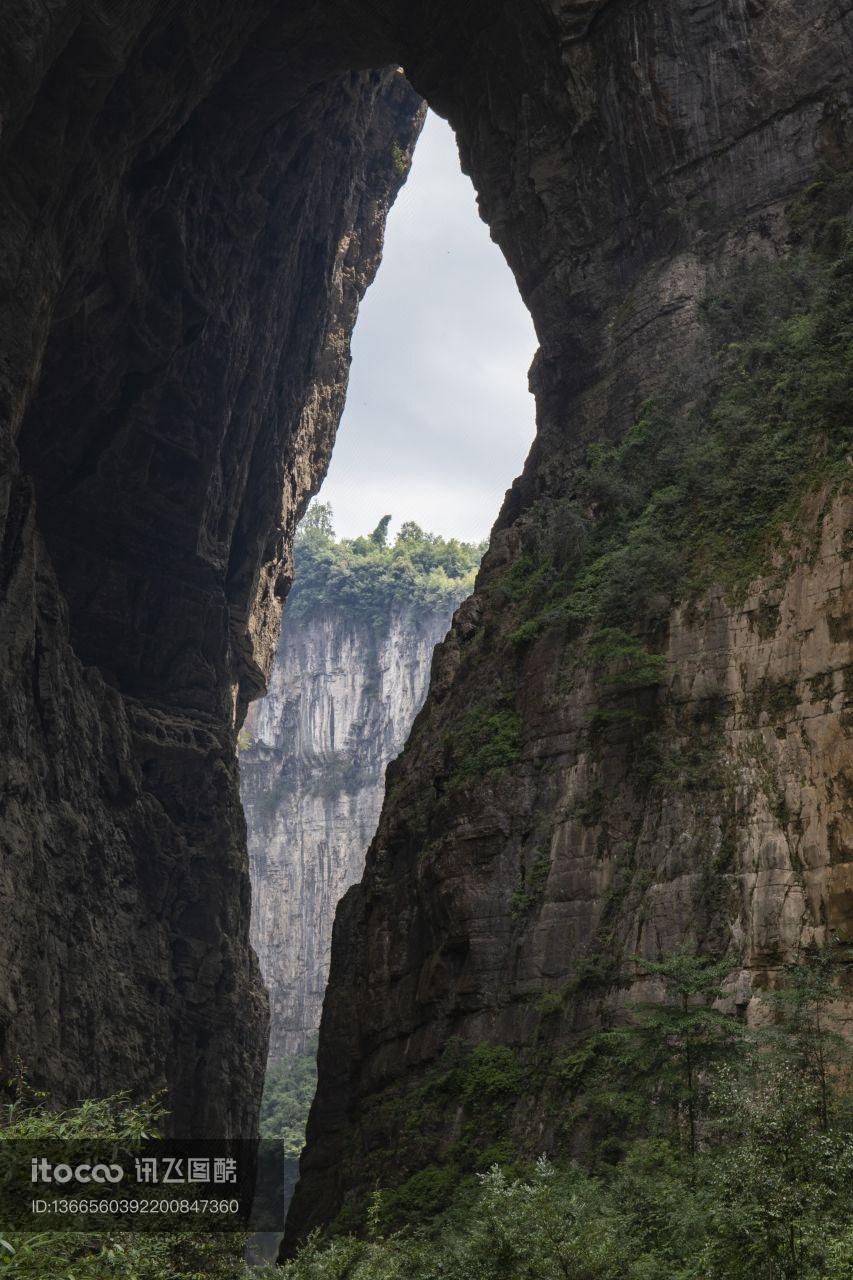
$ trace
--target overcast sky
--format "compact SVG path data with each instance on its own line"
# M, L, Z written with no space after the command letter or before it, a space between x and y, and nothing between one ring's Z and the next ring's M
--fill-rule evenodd
M403 520L415 520L429 531L476 541L486 537L512 480L520 472L534 433L534 402L527 389L527 372L536 347L533 327L506 263L478 216L473 187L460 170L454 135L446 123L431 112L415 153L411 174L389 216L382 265L363 302L355 331L348 397L329 472L319 499L332 503L337 534L349 537L370 531L385 512L393 514L392 535Z

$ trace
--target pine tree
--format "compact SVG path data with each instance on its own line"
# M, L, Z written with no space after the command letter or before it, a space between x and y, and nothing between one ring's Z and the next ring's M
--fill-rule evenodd
M657 1099L673 1114L678 1129L686 1122L688 1153L694 1157L699 1149L703 1113L707 1097L712 1069L735 1058L743 1045L744 1029L736 1018L713 1007L724 995L720 984L732 967L728 958L715 962L706 957L680 953L657 961L639 960L641 970L662 980L665 996L662 1002L647 1002L635 1007L633 1026L626 1032L636 1070L651 1083Z
M379 547L386 547L388 542L388 530L392 517L389 513L382 517L376 527L370 535L370 540Z

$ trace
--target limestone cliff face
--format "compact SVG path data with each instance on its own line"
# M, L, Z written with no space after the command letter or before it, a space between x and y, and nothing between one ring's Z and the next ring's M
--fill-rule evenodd
M304 1053L318 1028L328 973L335 907L345 891L362 877L366 850L376 829L383 796L386 764L400 752L425 695L433 649L449 628L449 615L396 605L381 626L347 612L345 607L302 613L292 622L286 617L266 697L252 706L243 731L250 743L240 752L241 788L246 817L253 901L251 937L270 996L270 1056Z
M15 1L5 12L0 37L0 227L3 306L0 322L0 744L0 1074L9 1077L19 1056L30 1078L62 1099L166 1086L175 1129L199 1134L250 1133L255 1125L266 1050L266 1000L249 940L250 893L234 736L247 701L262 689L291 572L289 538L329 455L346 384L350 335L360 297L377 266L386 211L400 184L420 118L420 102L395 71L288 69L286 52L259 32L270 5L60 3L49 7Z
M552 537L572 554L571 509L588 440L622 437L647 396L665 395L676 418L710 395L722 368L700 304L748 260L781 258L799 243L791 203L814 179L851 167L850 81L841 61L853 48L851 14L775 4L704 6L684 4L541 5L522 32L503 7L468 58L460 88L443 79L438 58L422 87L449 110L493 231L513 266L543 344L533 371L540 427L528 464L501 511L478 584L436 657L429 696L405 752L389 771L386 802L362 883L348 893L338 912L319 1052L319 1087L289 1226L291 1239L342 1211L358 1216L372 1187L437 1161L463 1159L472 1124L463 1104L433 1088L446 1056L487 1041L512 1048L529 1082L515 1113L475 1122L482 1142L508 1140L529 1152L565 1150L566 1087L555 1065L588 1029L610 1024L643 991L633 959L689 946L731 957L730 999L746 1013L799 947L834 934L850 942L851 828L849 499L831 489L797 515L804 547L752 582L745 601L714 587L656 622L650 643L664 664L661 682L615 707L576 630L556 624L522 645L514 601L535 549ZM509 110L492 57L512 29L519 53L512 67L501 61ZM535 47L539 74L511 92ZM466 754L487 763L467 773ZM512 179L500 164L513 148ZM627 608L619 625L637 625Z
M491 232L512 267L542 344L531 378L538 402L538 439L501 512L474 599L461 611L435 665L431 693L391 784L365 879L339 912L320 1045L320 1085L291 1233L326 1220L369 1185L371 1151L401 1170L451 1142L455 1115L439 1116L414 1155L400 1149L399 1098L425 1080L447 1036L527 1046L534 1016L525 993L559 994L553 1038L603 1017L632 973L614 939L737 943L732 985L747 1004L757 976L799 936L849 929L849 710L849 611L838 495L813 510L814 545L752 611L709 586L701 606L663 619L657 642L668 663L654 711L675 746L706 728L725 767L721 787L638 789L628 722L594 720L596 692L553 629L522 652L512 641L512 599L503 586L538 529L557 529L589 441L621 439L645 398L665 388L686 410L720 371L699 302L746 259L784 255L797 243L789 203L828 172L850 170L853 16L844 0L469 0L323 0L309 7L284 0L149 0L105 6L94 0L10 0L0 33L0 231L5 305L0 323L0 629L5 649L0 698L4 750L0 1056L22 1053L41 1081L66 1093L150 1087L165 1071L182 1124L200 1131L252 1125L263 1050L264 1013L248 941L248 884L233 727L270 668L294 522L326 463L344 382L348 325L377 256L383 215L416 126L417 106L394 67L452 123ZM452 754L464 710L497 703L514 766L469 786ZM580 957L593 961L597 990L578 987Z

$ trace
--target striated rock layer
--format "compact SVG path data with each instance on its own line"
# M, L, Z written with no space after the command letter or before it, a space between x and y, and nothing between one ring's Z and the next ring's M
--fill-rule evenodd
M474 597L460 609L435 661L429 696L403 756L389 769L387 797L363 882L347 894L338 913L319 1049L319 1085L288 1230L291 1242L320 1223L359 1224L371 1189L447 1159L468 1170L499 1150L558 1151L577 1138L564 1130L566 1085L557 1065L584 1032L617 1020L628 1001L657 994L638 977L634 959L692 946L731 959L730 997L746 1016L797 949L833 936L851 942L851 810L849 497L832 481L796 513L791 544L745 594L708 583L647 635L654 675L617 699L571 627L529 625L515 603L543 542L571 548L569 504L578 505L576 475L590 441L623 437L648 396L664 395L675 421L712 396L722 367L703 305L752 258L773 262L801 244L803 191L850 169L852 14L841 5L617 3L495 6L450 79L437 51L420 79L416 54L405 60L414 83L450 113L485 213L533 314L542 347L532 373L540 427L530 458L500 514ZM526 1081L519 1103L471 1104L445 1093L448 1065L484 1041L511 1049ZM632 631L643 623L626 607L618 624ZM822 444L801 474L806 486Z
M234 737L248 700L260 692L275 649L281 603L290 581L292 530L327 462L342 403L357 303L378 264L385 214L403 178L422 107L400 74L289 60L301 17L264 29L272 4L168 3L38 5L16 0L5 9L0 44L0 233L4 303L0 323L0 638L0 771L0 1074L9 1075L18 1059L32 1080L62 1098L166 1086L175 1128L197 1134L253 1131L265 1057L267 1005L249 938L250 893Z
M328 459L354 304L375 263L382 217L416 126L417 106L399 76L362 70L401 64L414 87L453 123L484 214L516 277L542 344L531 378L538 402L539 437L501 512L475 599L462 610L434 668L432 691L392 784L365 877L338 917L320 1051L320 1086L290 1230L295 1237L371 1186L377 1151L397 1172L446 1148L457 1118L448 1112L410 1156L389 1105L426 1077L448 1037L526 1046L533 1016L525 995L568 982L552 1036L597 1019L630 975L620 961L635 948L692 939L704 946L737 945L737 999L748 1004L755 978L811 934L850 928L849 741L845 739L849 621L841 497L812 508L813 542L825 550L786 569L785 607L770 616L709 588L695 609L672 618L657 641L669 660L654 710L676 744L696 727L682 718L711 672L727 784L695 801L662 783L638 793L626 756L636 747L615 720L593 746L584 735L597 695L550 631L521 653L511 642L510 598L502 588L535 525L554 529L589 440L621 438L645 398L663 388L686 407L718 373L698 303L741 259L785 253L797 232L786 209L823 171L849 169L853 17L843 0L469 0L319 0L315 3L147 0L105 7L93 0L11 0L0 33L2 280L0 622L6 652L0 696L4 750L0 1057L21 1053L42 1081L66 1094L168 1081L181 1125L250 1127L256 1107L265 1014L248 942L248 879L233 749L235 725L271 662L294 520ZM512 766L469 786L452 757L461 713L500 700L502 742L517 754ZM617 957L592 999L572 987L581 958ZM783 671L786 696L765 699L762 678Z
M559 1069L585 1032L615 1023L628 1002L657 998L659 989L638 974L633 957L657 958L686 946L731 959L729 999L748 1018L759 1011L760 995L801 948L834 938L853 943L853 831L851 827L851 610L853 602L849 545L853 500L842 495L814 518L818 544L790 568L781 590L777 578L756 581L753 594L734 608L717 591L671 618L664 650L666 679L654 693L634 693L627 704L652 717L653 733L635 731L641 715L596 726L602 692L592 672L572 673L566 644L558 634L545 635L512 670L521 728L517 761L460 787L452 774L460 689L468 706L489 698L483 668L465 650L505 641L493 610L500 596L486 585L460 609L450 639L436 653L431 692L405 752L388 770L389 793L362 884L349 892L339 909L320 1041L319 1081L291 1226L344 1214L353 1226L370 1190L435 1162L474 1160L503 1140L530 1155L572 1149L567 1077ZM478 1101L474 1144L464 1102L446 1094L447 1073L470 1047L485 1043L510 1047L526 1082L517 1100ZM769 595L779 622L769 630L762 612ZM328 1198L310 1215L307 1191Z
M270 1058L306 1053L316 1034L327 980L335 909L344 892L362 877L366 850L375 831L382 803L386 764L400 752L425 695L433 649L449 628L449 616L420 607L395 604L380 625L341 606L303 612L293 620L285 619L266 697L251 706L244 730L245 746L240 753L241 791L247 824L252 900L251 938L270 997Z

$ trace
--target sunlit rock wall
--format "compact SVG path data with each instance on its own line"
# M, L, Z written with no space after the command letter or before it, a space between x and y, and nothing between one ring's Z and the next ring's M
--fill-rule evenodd
M305 1051L318 1026L328 972L335 905L348 887L361 878L365 854L377 824L383 796L385 765L400 752L425 694L433 648L447 631L450 615L396 605L382 627L332 607L285 621L266 698L252 706L241 740L240 765L247 826L253 901L251 936L269 992L271 1015L270 1055L276 1057Z

